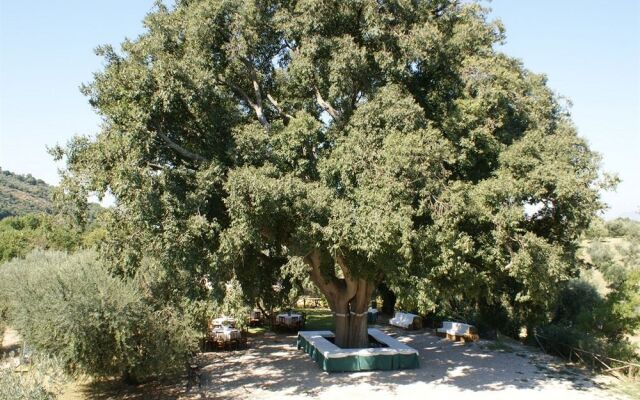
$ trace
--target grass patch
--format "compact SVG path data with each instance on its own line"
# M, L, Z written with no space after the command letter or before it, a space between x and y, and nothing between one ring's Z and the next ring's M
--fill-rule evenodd
M249 335L255 336L256 335L260 335L264 334L267 330L268 329L263 326L259 326L255 327L249 327L248 330Z
M330 309L324 308L309 308L300 310L307 315L306 320L305 330L329 330L333 331L335 329L332 315Z

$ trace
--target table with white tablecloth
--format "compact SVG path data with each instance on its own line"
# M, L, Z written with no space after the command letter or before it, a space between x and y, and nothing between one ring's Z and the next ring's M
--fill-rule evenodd
M221 339L226 342L233 340L239 340L241 337L241 332L237 329L226 327L220 328L213 328L212 333L213 337L217 339Z
M276 318L277 323L280 325L291 327L297 326L300 320L301 322L302 318L302 315L297 313L283 313L277 315Z

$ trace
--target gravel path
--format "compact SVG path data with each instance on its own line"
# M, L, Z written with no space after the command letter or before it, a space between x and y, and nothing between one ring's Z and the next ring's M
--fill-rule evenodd
M295 336L274 335L253 339L250 350L204 354L201 360L202 370L200 398L233 399L403 399L440 398L461 400L466 399L546 399L584 400L589 399L623 399L602 387L610 381L605 377L592 377L579 370L566 367L558 359L519 345L496 346L494 342L482 341L471 344L455 343L437 337L426 331L408 332L384 327L387 332L395 335L401 341L419 350L421 367L415 370L348 373L325 373L303 352L295 348Z

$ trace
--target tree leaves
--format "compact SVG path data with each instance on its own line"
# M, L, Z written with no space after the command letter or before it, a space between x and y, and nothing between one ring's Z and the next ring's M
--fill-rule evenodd
M68 161L64 184L76 198L89 191L113 193L118 202L111 212L112 235L104 249L119 271L134 271L150 251L184 291L204 275L227 280L237 274L243 284L256 283L255 276L280 280L275 271L284 264L314 254L327 275L334 272L338 257L354 277L374 281L386 279L391 286L403 289L399 300L428 310L437 304L470 305L511 315L542 315L554 283L570 276L575 267L575 240L601 205L598 196L598 158L579 137L544 76L531 73L519 61L494 51L493 45L505 38L500 22L488 22L488 11L476 4L453 1L230 1L179 1L173 9L159 7L146 18L147 31L138 38L124 43L120 52L104 46L105 67L84 90L105 122L96 139L76 139L65 150Z

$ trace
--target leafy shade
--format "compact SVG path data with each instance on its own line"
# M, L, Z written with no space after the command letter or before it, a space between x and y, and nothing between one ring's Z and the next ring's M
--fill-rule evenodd
M248 293L262 293L277 282L264 283L261 290L255 290L256 275L276 279L280 267L303 260L312 281L321 289L336 316L336 344L352 348L367 344L365 313L375 284L384 280L397 294L401 305L420 310L467 308L524 321L544 319L557 284L575 272L576 239L602 205L599 200L598 158L577 135L567 113L546 85L546 77L529 72L519 62L493 49L505 37L500 22L487 22L487 10L474 3L442 0L422 1L178 1L171 10L160 3L145 19L146 33L122 44L121 52L105 45L97 50L105 59L105 67L83 90L105 123L95 139L80 137L52 153L67 160L62 199L79 211L87 193L112 193L118 199L110 220L106 256L121 274L135 274L145 254L153 254L172 279L172 290L194 297L207 295L196 287L202 276L224 282L236 276Z

